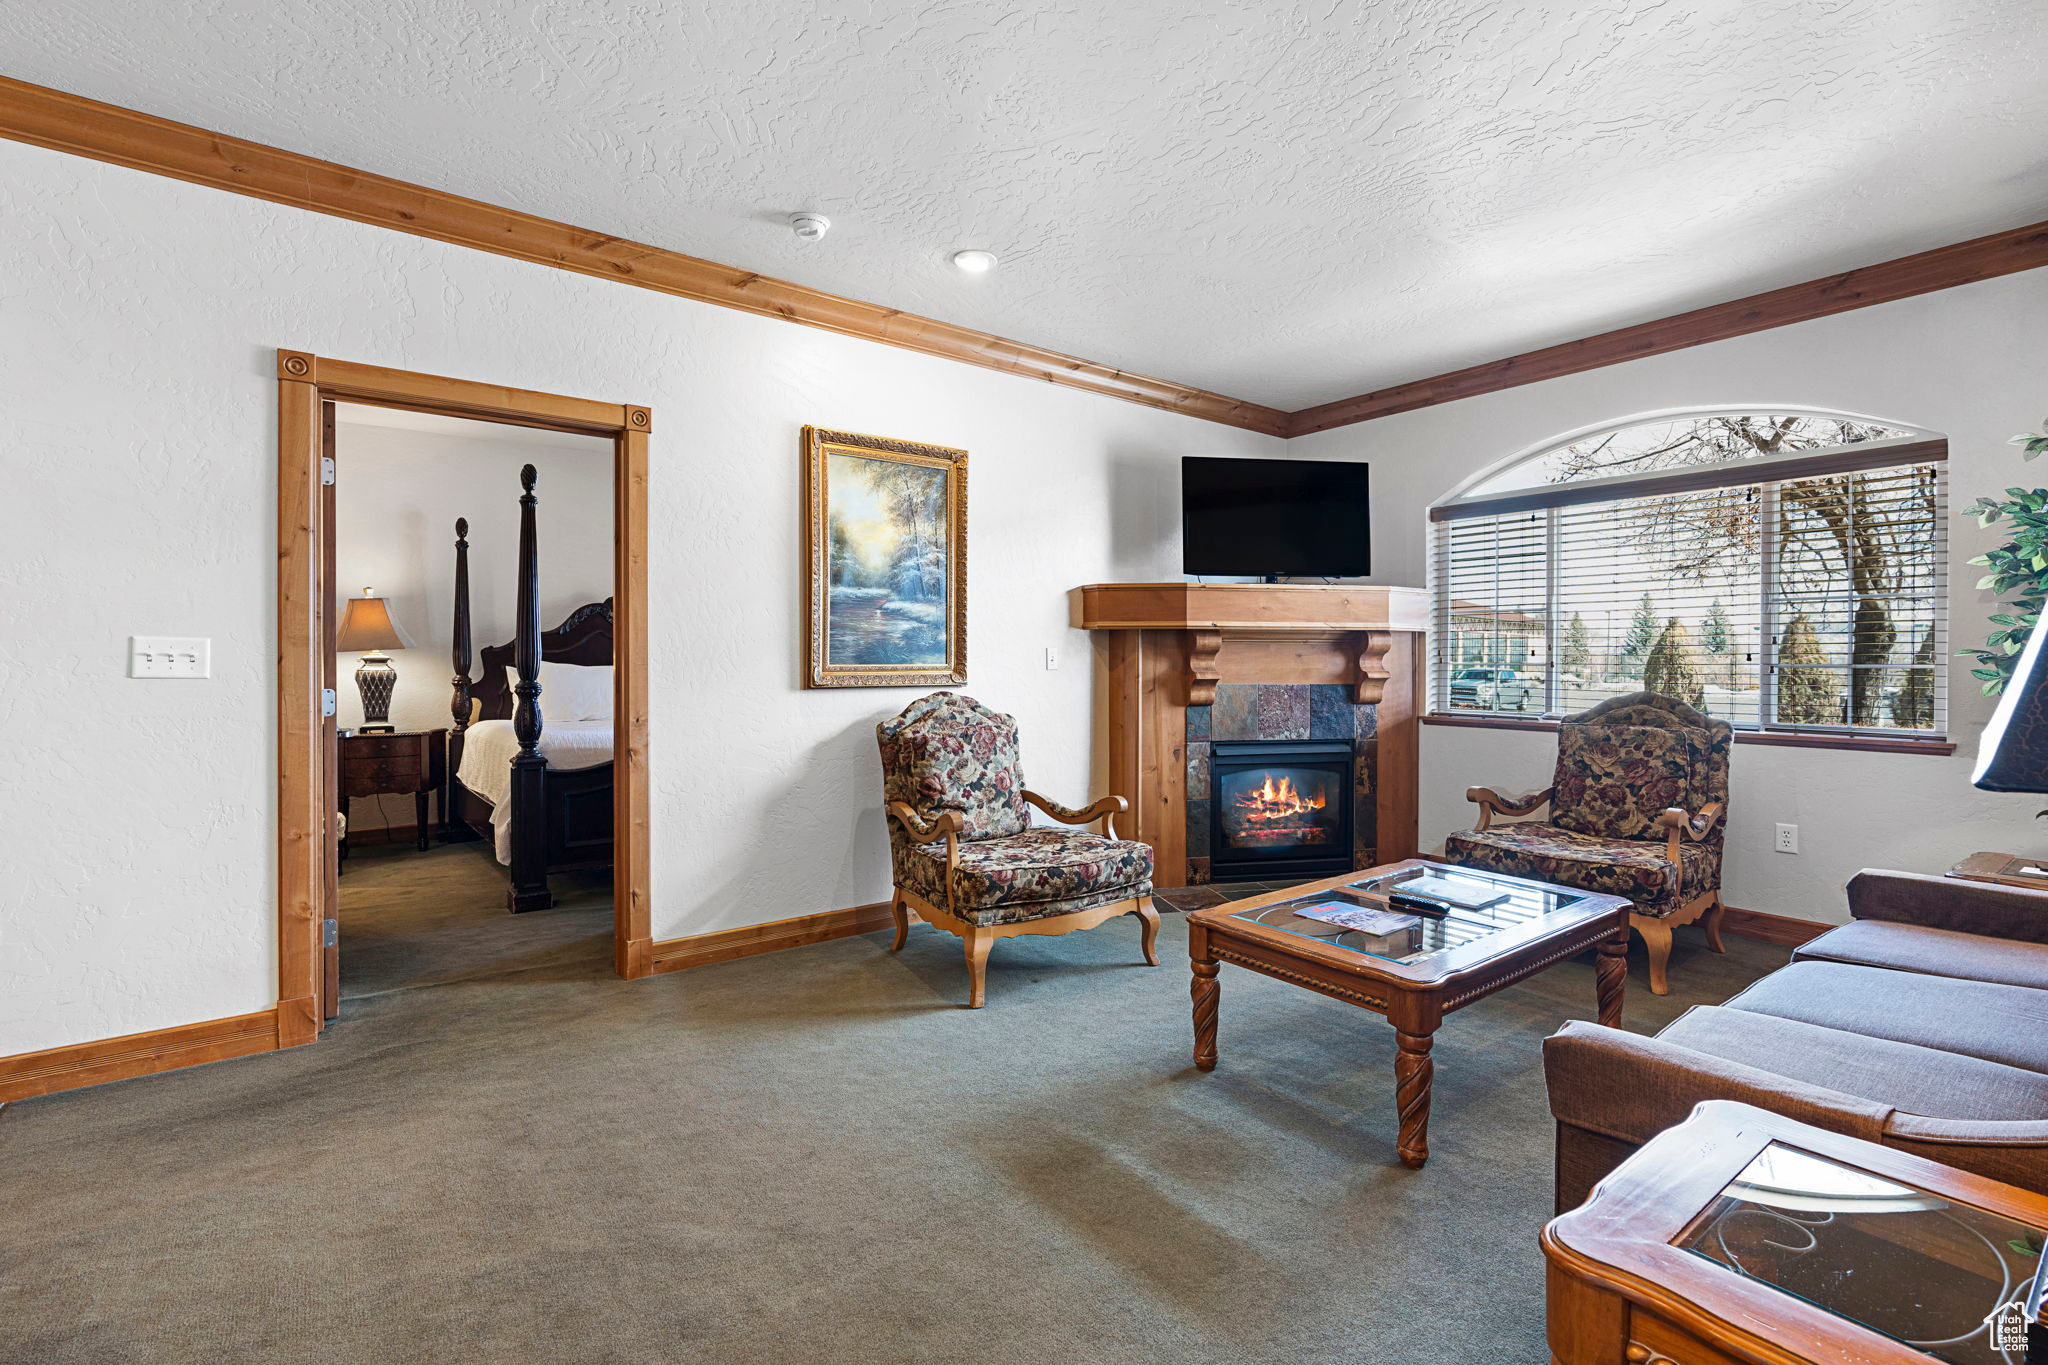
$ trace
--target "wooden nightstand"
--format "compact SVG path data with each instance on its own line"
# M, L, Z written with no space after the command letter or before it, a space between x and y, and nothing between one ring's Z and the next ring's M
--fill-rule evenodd
M410 732L342 735L339 739L339 792L344 799L390 794L412 794L415 799L419 851L429 849L428 795L445 791L446 729Z

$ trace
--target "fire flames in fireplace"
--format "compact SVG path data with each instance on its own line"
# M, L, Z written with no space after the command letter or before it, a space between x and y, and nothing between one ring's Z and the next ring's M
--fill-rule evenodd
M1276 780L1271 772L1264 774L1261 784L1235 799L1227 824L1230 836L1240 844L1264 845L1325 843L1331 836L1330 823L1318 814L1326 808L1327 798L1319 785L1312 793L1298 788L1291 776L1283 774Z

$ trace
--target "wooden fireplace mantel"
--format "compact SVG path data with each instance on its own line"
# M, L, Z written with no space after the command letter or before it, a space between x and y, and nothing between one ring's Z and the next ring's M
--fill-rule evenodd
M1355 701L1379 706L1375 795L1378 862L1414 856L1417 843L1417 717L1427 612L1427 593L1417 588L1303 584L1206 584L1178 582L1086 585L1070 592L1072 624L1107 636L1109 777L1112 791L1131 799L1133 836L1153 846L1158 885L1186 884L1187 707L1213 704L1218 683L1341 684L1350 687Z

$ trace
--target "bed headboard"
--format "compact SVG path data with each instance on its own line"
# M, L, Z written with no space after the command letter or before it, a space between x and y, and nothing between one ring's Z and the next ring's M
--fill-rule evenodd
M613 598L576 607L557 628L540 633L542 662L587 666L613 664ZM480 652L481 676L468 690L476 706L475 719L511 719L514 706L511 671L515 642L501 645L484 647Z

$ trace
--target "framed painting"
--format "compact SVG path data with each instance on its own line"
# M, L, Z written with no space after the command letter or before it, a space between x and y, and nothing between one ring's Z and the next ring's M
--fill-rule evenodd
M804 430L808 685L813 688L958 685L966 682L967 451L806 426Z

